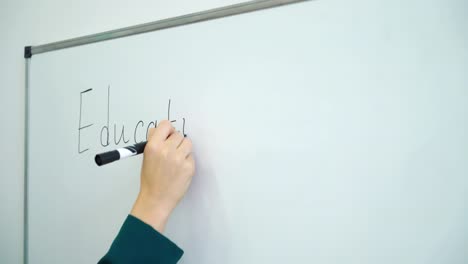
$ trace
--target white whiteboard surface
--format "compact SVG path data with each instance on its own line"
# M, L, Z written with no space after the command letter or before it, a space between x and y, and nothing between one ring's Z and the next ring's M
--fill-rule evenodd
M131 208L138 191L141 156L99 167L94 164L94 154L116 148L113 138L115 123L118 134L124 124L126 139L133 143L135 126L144 120L144 127L137 128L137 139L143 140L148 122L167 118L168 104L171 99L170 117L181 130L185 118L185 131L193 141L197 167L191 188L171 218L165 234L186 251L181 263L373 263L468 263L468 4L464 1L337 1L310 2L37 55L30 62L29 201L29 263L95 263L105 254ZM101 147L100 130L106 125L109 112L110 146ZM79 154L78 139L81 150L90 149Z

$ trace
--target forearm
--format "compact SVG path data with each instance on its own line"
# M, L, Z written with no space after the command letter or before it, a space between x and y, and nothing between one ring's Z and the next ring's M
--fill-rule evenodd
M136 201L132 209L130 214L134 216L152 227L159 232L162 233L164 232L166 224L172 211L172 209L164 205L164 203L150 198L145 194L140 192Z

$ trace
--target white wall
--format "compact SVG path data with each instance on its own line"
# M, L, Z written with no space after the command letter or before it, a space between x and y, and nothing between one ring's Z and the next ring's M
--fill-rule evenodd
M23 47L29 45L37 45L118 28L208 9L240 2L239 0L200 0L196 1L182 0L163 1L159 0L136 0L132 1L116 0L95 1L91 0L72 1L54 0L0 0L0 121L1 127L0 131L2 152L0 156L0 263L23 263L23 171L24 101L24 70Z

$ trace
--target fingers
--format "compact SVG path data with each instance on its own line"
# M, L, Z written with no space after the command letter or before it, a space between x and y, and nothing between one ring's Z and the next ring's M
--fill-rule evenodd
M184 138L182 142L178 148L178 151L186 158L191 154L192 150L192 141L188 138Z
M158 144L163 142L174 133L175 129L172 125L168 120L162 120L155 129L150 129L150 131L148 137L148 141L155 142L153 143Z
M156 130L156 129L155 127L151 127L147 132L147 141L150 141Z
M179 132L175 132L171 134L167 140L167 143L169 147L173 149L177 149L181 144L184 139L184 136Z

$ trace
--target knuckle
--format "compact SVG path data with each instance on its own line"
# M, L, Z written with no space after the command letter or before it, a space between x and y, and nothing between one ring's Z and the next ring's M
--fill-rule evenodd
M166 127L170 126L170 122L167 120L163 120L159 122L158 127L160 126L162 127Z
M163 120L161 124L163 129L169 131L175 130L174 129L174 127L173 127L171 122L167 120Z

